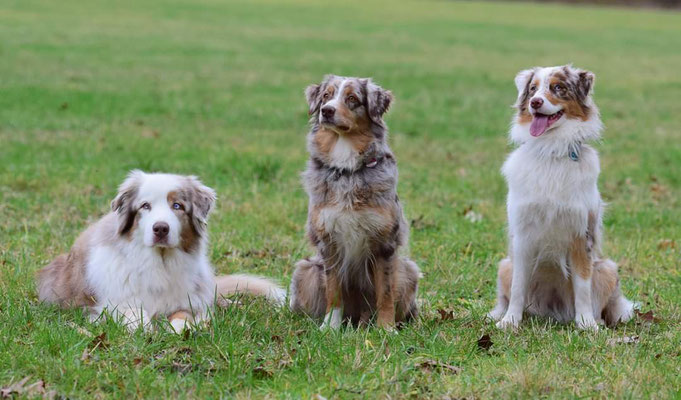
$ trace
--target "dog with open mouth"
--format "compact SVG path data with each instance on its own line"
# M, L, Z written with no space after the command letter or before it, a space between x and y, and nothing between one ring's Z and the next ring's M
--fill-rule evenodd
M92 318L96 320L103 312L123 322L131 331L140 326L148 327L152 318L166 317L175 331L180 331L205 319L214 303L227 304L223 296L240 292L261 295L280 305L285 300L285 291L266 279L248 275L228 275L216 277L208 257L207 219L216 199L215 192L194 177L159 173L146 173L134 169L121 185L117 195L111 204L112 211L92 225L80 235L68 254L61 255L38 273L38 293L40 300L66 307L83 307L89 310Z
M599 112L592 98L595 77L593 73L567 65L547 68L538 67L522 71L514 78L518 91L517 110L510 132L511 140L518 146L508 157L502 169L509 188L507 203L509 238L509 258L502 260L498 269L496 307L487 315L501 328L518 328L525 310L531 314L553 318L561 322L574 321L579 329L598 329L598 323L605 323L610 326L627 321L634 315L633 304L621 294L617 265L601 254L603 205L597 185L600 170L598 153L587 142L599 139L602 128Z
M387 143L387 128L382 117L392 103L392 94L368 79L352 78L327 75L320 84L312 84L305 90L312 127L308 136L308 148L310 156L303 178L305 188L309 196L307 233L317 255L297 262L289 292L291 308L323 320L321 327L335 329L340 327L344 320L356 324L366 324L374 319L378 326L389 329L416 316L417 312L416 296L420 272L415 262L397 253L408 241L408 227L396 192L398 175L396 160Z

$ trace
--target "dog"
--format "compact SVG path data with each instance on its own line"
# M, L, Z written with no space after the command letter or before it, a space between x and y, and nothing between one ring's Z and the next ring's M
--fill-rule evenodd
M121 185L117 195L111 204L112 211L91 226L80 235L68 254L61 255L38 273L38 294L40 300L64 307L86 307L94 320L104 312L124 322L129 329L133 330L140 326L148 327L152 318L165 317L176 332L204 320L216 300L223 305L227 303L223 296L237 292L257 294L279 303L284 301L285 291L266 279L246 275L216 276L206 254L208 243L206 224L216 198L214 190L202 184L196 177L144 172L134 169Z
M415 262L397 253L408 242L408 228L396 191L398 175L396 160L387 143L387 128L382 116L388 111L393 98L392 93L375 84L371 79L365 79L327 75L321 83L308 86L305 93L309 109L311 129L308 135L307 145L310 156L303 179L309 201L307 236L316 250L316 256L299 261L296 265L289 292L291 309L323 320L321 329L338 329L344 320L356 325L369 323L375 315L376 325L391 330L398 324L413 319L418 313L416 297L420 272Z
M610 326L632 319L635 305L621 294L617 265L611 260L604 258L601 253L603 204L597 186L600 170L598 153L587 142L599 139L603 125L592 96L595 77L593 73L567 65L547 68L537 67L522 71L515 78L518 94L514 119L510 131L510 139L518 146L509 156L501 169L509 188L507 203L510 257L501 261L498 268L496 307L487 315L501 328L518 328L524 311L563 322L574 320L578 328L597 330L599 322Z

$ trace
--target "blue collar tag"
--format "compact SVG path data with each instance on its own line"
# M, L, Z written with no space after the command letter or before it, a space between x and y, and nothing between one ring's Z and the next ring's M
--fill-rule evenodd
M568 147L568 155L571 160L575 162L578 162L580 157L581 149L581 143L571 143Z

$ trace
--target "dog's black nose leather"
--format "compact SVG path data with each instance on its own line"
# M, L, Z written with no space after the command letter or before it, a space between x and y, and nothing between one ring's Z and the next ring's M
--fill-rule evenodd
M541 107L542 106L544 102L543 99L539 98L535 98L531 100L530 104L533 109L537 109Z
M168 235L169 231L169 226L167 223L163 222L158 222L153 225L153 231L155 236L160 239L164 238Z
M335 112L335 108L328 106L324 107L323 107L321 111L324 118L331 118L334 116Z

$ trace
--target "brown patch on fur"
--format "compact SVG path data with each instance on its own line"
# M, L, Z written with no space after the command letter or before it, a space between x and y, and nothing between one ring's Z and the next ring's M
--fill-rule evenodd
M528 81L521 97L518 101L517 106L518 110L517 121L520 124L524 124L531 123L533 118L532 114L529 111L528 103L534 92L529 89L534 85L537 86L539 85L539 81L531 77Z
M377 314L377 325L380 327L390 327L395 325L395 307L394 290L395 286L393 270L396 269L396 265L397 258L393 257L391 260L379 259L374 267L373 282L375 290Z
M321 128L315 133L314 140L317 147L321 152L325 154L329 154L334 147L338 139L338 134L337 134L331 130L323 128Z
M176 319L184 320L189 322L193 322L193 318L191 314L185 311L177 311L168 316L168 320L171 322Z
M188 207L191 207L188 191L170 191L167 196L167 201L169 206L181 222L180 235L180 246L184 252L191 253L197 250L199 246L201 237L192 224L191 217L188 213ZM177 202L182 205L182 209L178 210L173 209L173 204Z
M510 299L510 295L512 278L513 265L510 259L504 259L499 263L498 270L498 278L502 292L507 299Z
M580 98L579 91L575 83L571 81L570 77L566 75L569 71L564 72L557 72L552 75L549 80L549 89L545 94L547 100L553 104L563 106L563 110L567 118L578 119L585 121L588 119L588 108ZM557 91L553 88L558 84L562 89Z
M591 258L587 250L586 238L582 237L577 237L572 241L570 248L570 259L572 270L584 279L590 278L593 270L593 266Z
M595 263L594 268L592 290L592 296L600 301L601 309L603 309L617 287L619 279L616 266L612 261L606 260L600 260Z
M326 289L326 315L334 308L341 308L343 300L342 295L341 285L337 275L334 270L330 270L325 273L326 281L325 285Z
M562 105L564 112L567 118L578 119L584 121L588 120L588 116L585 111L582 107L579 102L574 99L567 99L558 97L549 91L545 95L548 101L556 105Z
M93 229L88 229L78 238L68 254L63 254L59 256L50 264L38 272L38 295L40 300L54 303L62 307L85 307L94 306L96 302L94 294L87 286L85 279L85 272L87 261L87 255L89 250L88 239L93 233Z

